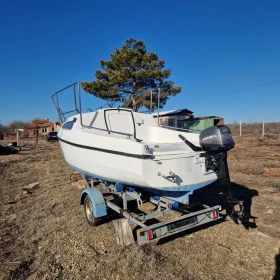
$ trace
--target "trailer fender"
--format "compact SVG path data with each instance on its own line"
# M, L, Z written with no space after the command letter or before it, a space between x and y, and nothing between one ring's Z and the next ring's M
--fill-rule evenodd
M94 216L97 218L104 216L108 215L107 214L106 206L104 198L102 194L98 189L94 188L89 188L91 189L86 189L82 192L80 200L80 205L84 205L84 201L86 196L88 195L90 198L93 205L93 208Z

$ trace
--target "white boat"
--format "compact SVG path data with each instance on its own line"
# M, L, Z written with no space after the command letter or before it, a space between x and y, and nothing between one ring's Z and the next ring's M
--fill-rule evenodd
M207 130L200 134L184 131L179 131L161 127L156 123L152 115L136 112L123 108L113 108L101 109L94 112L81 113L76 106L76 114L66 119L58 134L59 142L66 161L71 168L85 175L118 184L148 189L154 193L171 197L179 202L188 203L190 194L195 190L210 184L216 180L215 160L209 156L209 148L215 150L226 150L234 145L229 129L225 126L219 128ZM58 111L62 114L58 104L56 104Z

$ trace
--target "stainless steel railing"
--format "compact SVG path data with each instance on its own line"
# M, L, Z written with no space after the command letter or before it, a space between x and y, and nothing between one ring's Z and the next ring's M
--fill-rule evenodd
M99 128L83 124L82 108L81 97L81 92L80 90L81 82L76 82L56 92L52 95L52 99L58 113L60 122L65 122L66 120L66 115L70 113L75 113L80 115L80 125L84 128L93 129L101 131L105 131L109 133L116 133L114 134L124 135L128 137L132 137L136 138L135 132L134 134L124 133L122 132ZM63 112L59 104L59 99L58 95L62 92L72 87L73 88L74 104L74 109L69 111ZM164 125L158 125L161 127L174 130L180 131L191 132L189 131L198 132L202 132L199 130L189 129L185 129L181 128L168 126ZM160 89L157 90L158 100L158 113L157 111L158 123L159 121L159 109L160 93ZM152 95L153 91L151 89L151 103L150 114L152 111ZM129 111L129 108L125 110ZM106 117L104 114L104 118ZM133 114L132 117L133 119Z
M82 110L81 95L80 86L81 82L76 82L56 92L52 95L52 99L58 113L60 122L65 122L66 120L66 114L72 113L76 112L75 113L80 115L80 125L84 128L93 129L101 131L105 131L109 133L113 133L121 135L124 135L128 137L133 137L133 134L125 133L122 132L99 128L83 124ZM59 104L59 99L58 94L70 88L73 87L74 103L74 109L69 111L63 112ZM77 95L76 92L76 87L78 91L78 96ZM78 97L78 104L77 103L77 97Z

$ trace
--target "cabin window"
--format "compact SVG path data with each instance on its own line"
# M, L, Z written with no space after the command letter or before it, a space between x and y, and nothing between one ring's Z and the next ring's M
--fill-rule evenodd
M66 129L71 130L74 124L74 121L69 121L65 123L64 122L63 129Z
M107 121L108 130L132 135L134 134L134 125L131 111L108 109L104 112L106 112L105 117L106 123Z

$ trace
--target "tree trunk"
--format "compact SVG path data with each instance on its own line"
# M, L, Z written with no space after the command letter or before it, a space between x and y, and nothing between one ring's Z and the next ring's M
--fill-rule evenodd
M136 98L133 98L132 105L133 111L136 112L137 112L138 107L137 109L137 103L135 99Z

